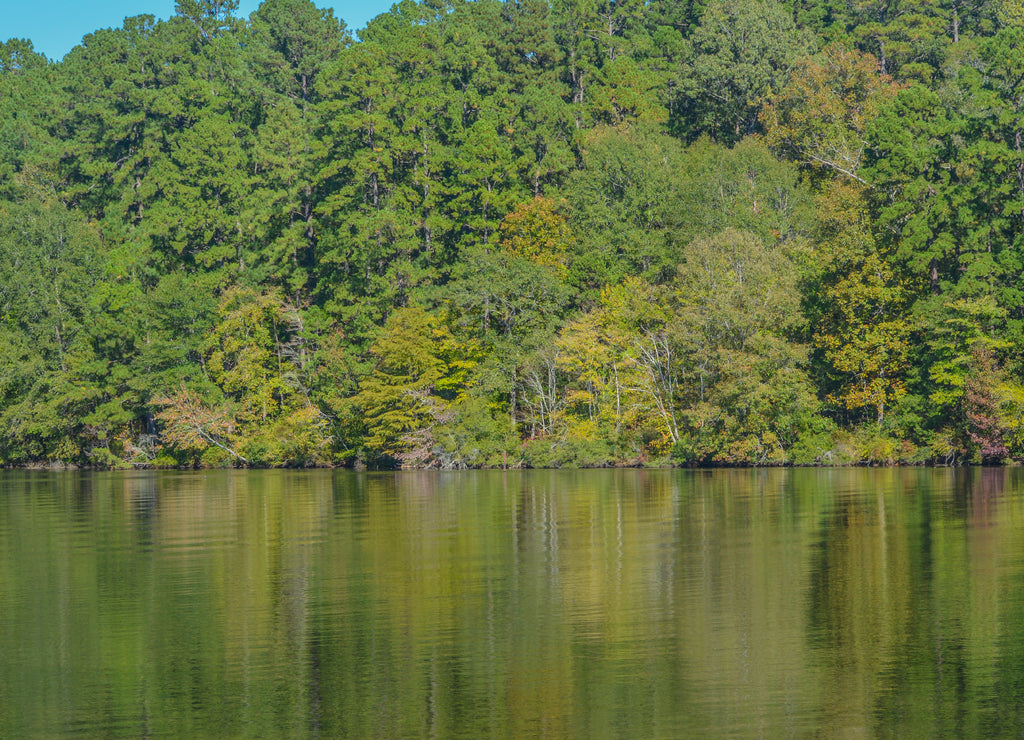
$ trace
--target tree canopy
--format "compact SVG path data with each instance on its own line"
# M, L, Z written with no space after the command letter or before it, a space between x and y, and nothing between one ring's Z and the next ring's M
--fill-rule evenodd
M749 0L674 3L590 0L403 0L353 35L341 18L307 0L265 0L249 18L239 18L237 1L180 0L168 21L141 14L89 35L60 62L49 61L22 38L0 43L0 464L484 466L794 464L877 462L996 462L1024 456L1024 17L1017 3L905 0L885 4Z

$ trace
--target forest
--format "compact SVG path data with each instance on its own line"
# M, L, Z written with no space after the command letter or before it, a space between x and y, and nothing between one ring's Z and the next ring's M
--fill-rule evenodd
M403 0L356 32L309 0L267 0L248 18L237 17L235 0L180 0L166 22L143 14L89 35L61 61L49 60L21 38L0 43L0 466L347 466L422 468L1004 463L1024 457L1024 1L1009 0Z

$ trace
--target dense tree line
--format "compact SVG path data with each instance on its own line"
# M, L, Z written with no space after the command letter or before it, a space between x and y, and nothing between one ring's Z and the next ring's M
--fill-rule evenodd
M0 465L53 462L107 466L364 464L450 467L639 464L802 464L856 462L995 462L1024 455L1024 8L1018 0L894 0L884 3L785 0L422 0L403 0L354 36L342 21L306 0L267 0L246 20L231 0L180 0L170 21L142 15L88 36L59 63L47 60L22 39L0 44Z

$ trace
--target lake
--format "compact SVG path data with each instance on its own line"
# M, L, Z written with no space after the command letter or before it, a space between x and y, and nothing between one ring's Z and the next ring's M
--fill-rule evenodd
M1001 469L927 469L665 470L357 473L350 471L0 472L0 736L448 738L912 737L1024 735L1024 469Z

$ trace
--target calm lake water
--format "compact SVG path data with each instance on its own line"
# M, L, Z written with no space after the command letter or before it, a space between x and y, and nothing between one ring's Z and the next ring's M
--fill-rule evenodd
M324 471L65 473L0 472L0 736L473 738L883 737L1020 736L1024 733L1024 469L570 471L368 474Z

